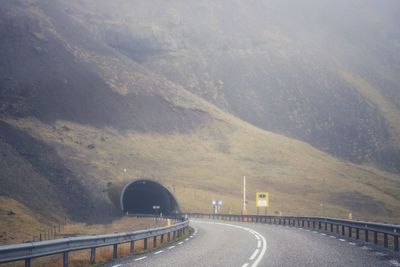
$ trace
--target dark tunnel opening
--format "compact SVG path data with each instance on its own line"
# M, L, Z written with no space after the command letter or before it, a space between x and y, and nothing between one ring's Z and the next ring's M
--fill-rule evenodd
M124 213L135 214L159 214L168 215L180 212L178 204L175 198L164 186L157 182L149 180L137 180L127 184L124 188L121 193L121 208Z

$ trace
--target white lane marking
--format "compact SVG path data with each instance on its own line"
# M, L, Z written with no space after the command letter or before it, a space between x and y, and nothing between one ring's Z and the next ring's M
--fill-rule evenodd
M266 252L267 247L267 243L265 239L261 234L257 233L261 239L263 244L261 251L258 257L254 262L251 267L255 267L259 264L263 257Z
M319 233L316 231L311 231L314 233Z
M338 239L343 242L347 240L342 239Z
M248 267L249 263L246 263L241 266L243 267Z
M261 244L261 240L258 240L257 244L257 248L260 248Z
M267 243L263 235L249 228L237 225L228 224L224 223L218 223L203 221L192 221L198 223L211 224L215 224L233 227L241 229L246 231L253 232L260 238L262 242L262 246L261 251L258 255L251 267L257 267L260 262L264 256L266 252L267 247Z
M116 264L118 265L114 265L111 267L119 267L123 265L121 264Z
M306 231L310 232L309 228L308 230L307 228Z
M135 259L135 261L139 261L147 258L147 256L145 256Z
M371 249L365 246L361 247L363 250L371 250Z
M322 236L326 236L326 234L325 233L321 233Z
M190 238L186 238L185 241L188 241L189 239Z
M175 246L172 246L168 247L168 249L172 249L176 247Z
M164 252L165 251L161 250L156 252L153 254L157 255Z
M337 238L334 236L328 236L331 238Z
M357 245L353 242L349 242L350 245Z
M256 249L249 259L250 259L250 261L254 260L257 255L259 251L259 249Z
M396 260L390 260L389 262L393 265L399 267L400 265L400 263Z
M179 245L183 244L183 240L182 242L179 242L178 245Z

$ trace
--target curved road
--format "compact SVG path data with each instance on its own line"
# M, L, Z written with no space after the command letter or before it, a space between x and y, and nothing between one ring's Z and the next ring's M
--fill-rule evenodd
M196 233L182 242L173 244L167 247L162 248L143 256L121 258L105 265L109 267L140 266L231 266L245 267L268 266L373 266L391 267L396 266L400 267L400 259L386 251L370 246L366 246L362 243L357 243L334 236L299 228L261 224L198 220L192 220L191 225L196 228Z

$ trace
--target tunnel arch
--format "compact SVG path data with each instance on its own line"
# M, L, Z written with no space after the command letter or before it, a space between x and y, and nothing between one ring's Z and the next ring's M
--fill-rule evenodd
M160 214L167 215L179 213L180 209L178 203L172 193L164 186L160 183L149 179L140 179L129 182L125 185L121 192L120 201L121 210L125 213L134 214ZM155 205L159 207L159 209L154 209Z

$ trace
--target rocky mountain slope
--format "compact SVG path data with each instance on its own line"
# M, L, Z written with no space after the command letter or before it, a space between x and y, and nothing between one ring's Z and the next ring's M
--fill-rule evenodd
M293 12L292 8L270 0L267 10L261 1L219 3L192 3L181 1L158 2L132 1L72 1L6 0L0 6L0 197L1 240L12 239L13 225L35 228L66 218L94 222L109 220L120 213L109 199L109 188L114 184L140 177L148 177L161 181L174 193L185 210L208 211L211 198L223 198L225 212L239 212L241 203L241 176L248 176L250 196L260 189L272 192L270 213L327 215L342 217L351 212L358 218L396 222L400 217L400 176L394 172L398 167L397 117L398 109L396 85L398 77L394 75L397 59L393 55L393 68L388 68L385 90L356 71L318 48L307 45L293 38L297 33L305 41L305 35L276 23L283 18L269 9L278 8ZM392 35L393 43L386 43L387 47L394 47L397 37ZM251 213L255 211L253 199L250 200ZM363 164L373 162L383 168ZM16 214L10 216L9 209L14 209Z
M397 26L400 7L398 1L321 1L317 0L289 1L203 1L198 3L179 1L97 1L95 5L90 0L68 3L68 14L89 31L99 40L151 70L160 74L231 113L259 127L305 141L336 156L358 163L370 162L392 171L399 171L400 101L399 86L400 60L398 51L400 47L400 31Z

